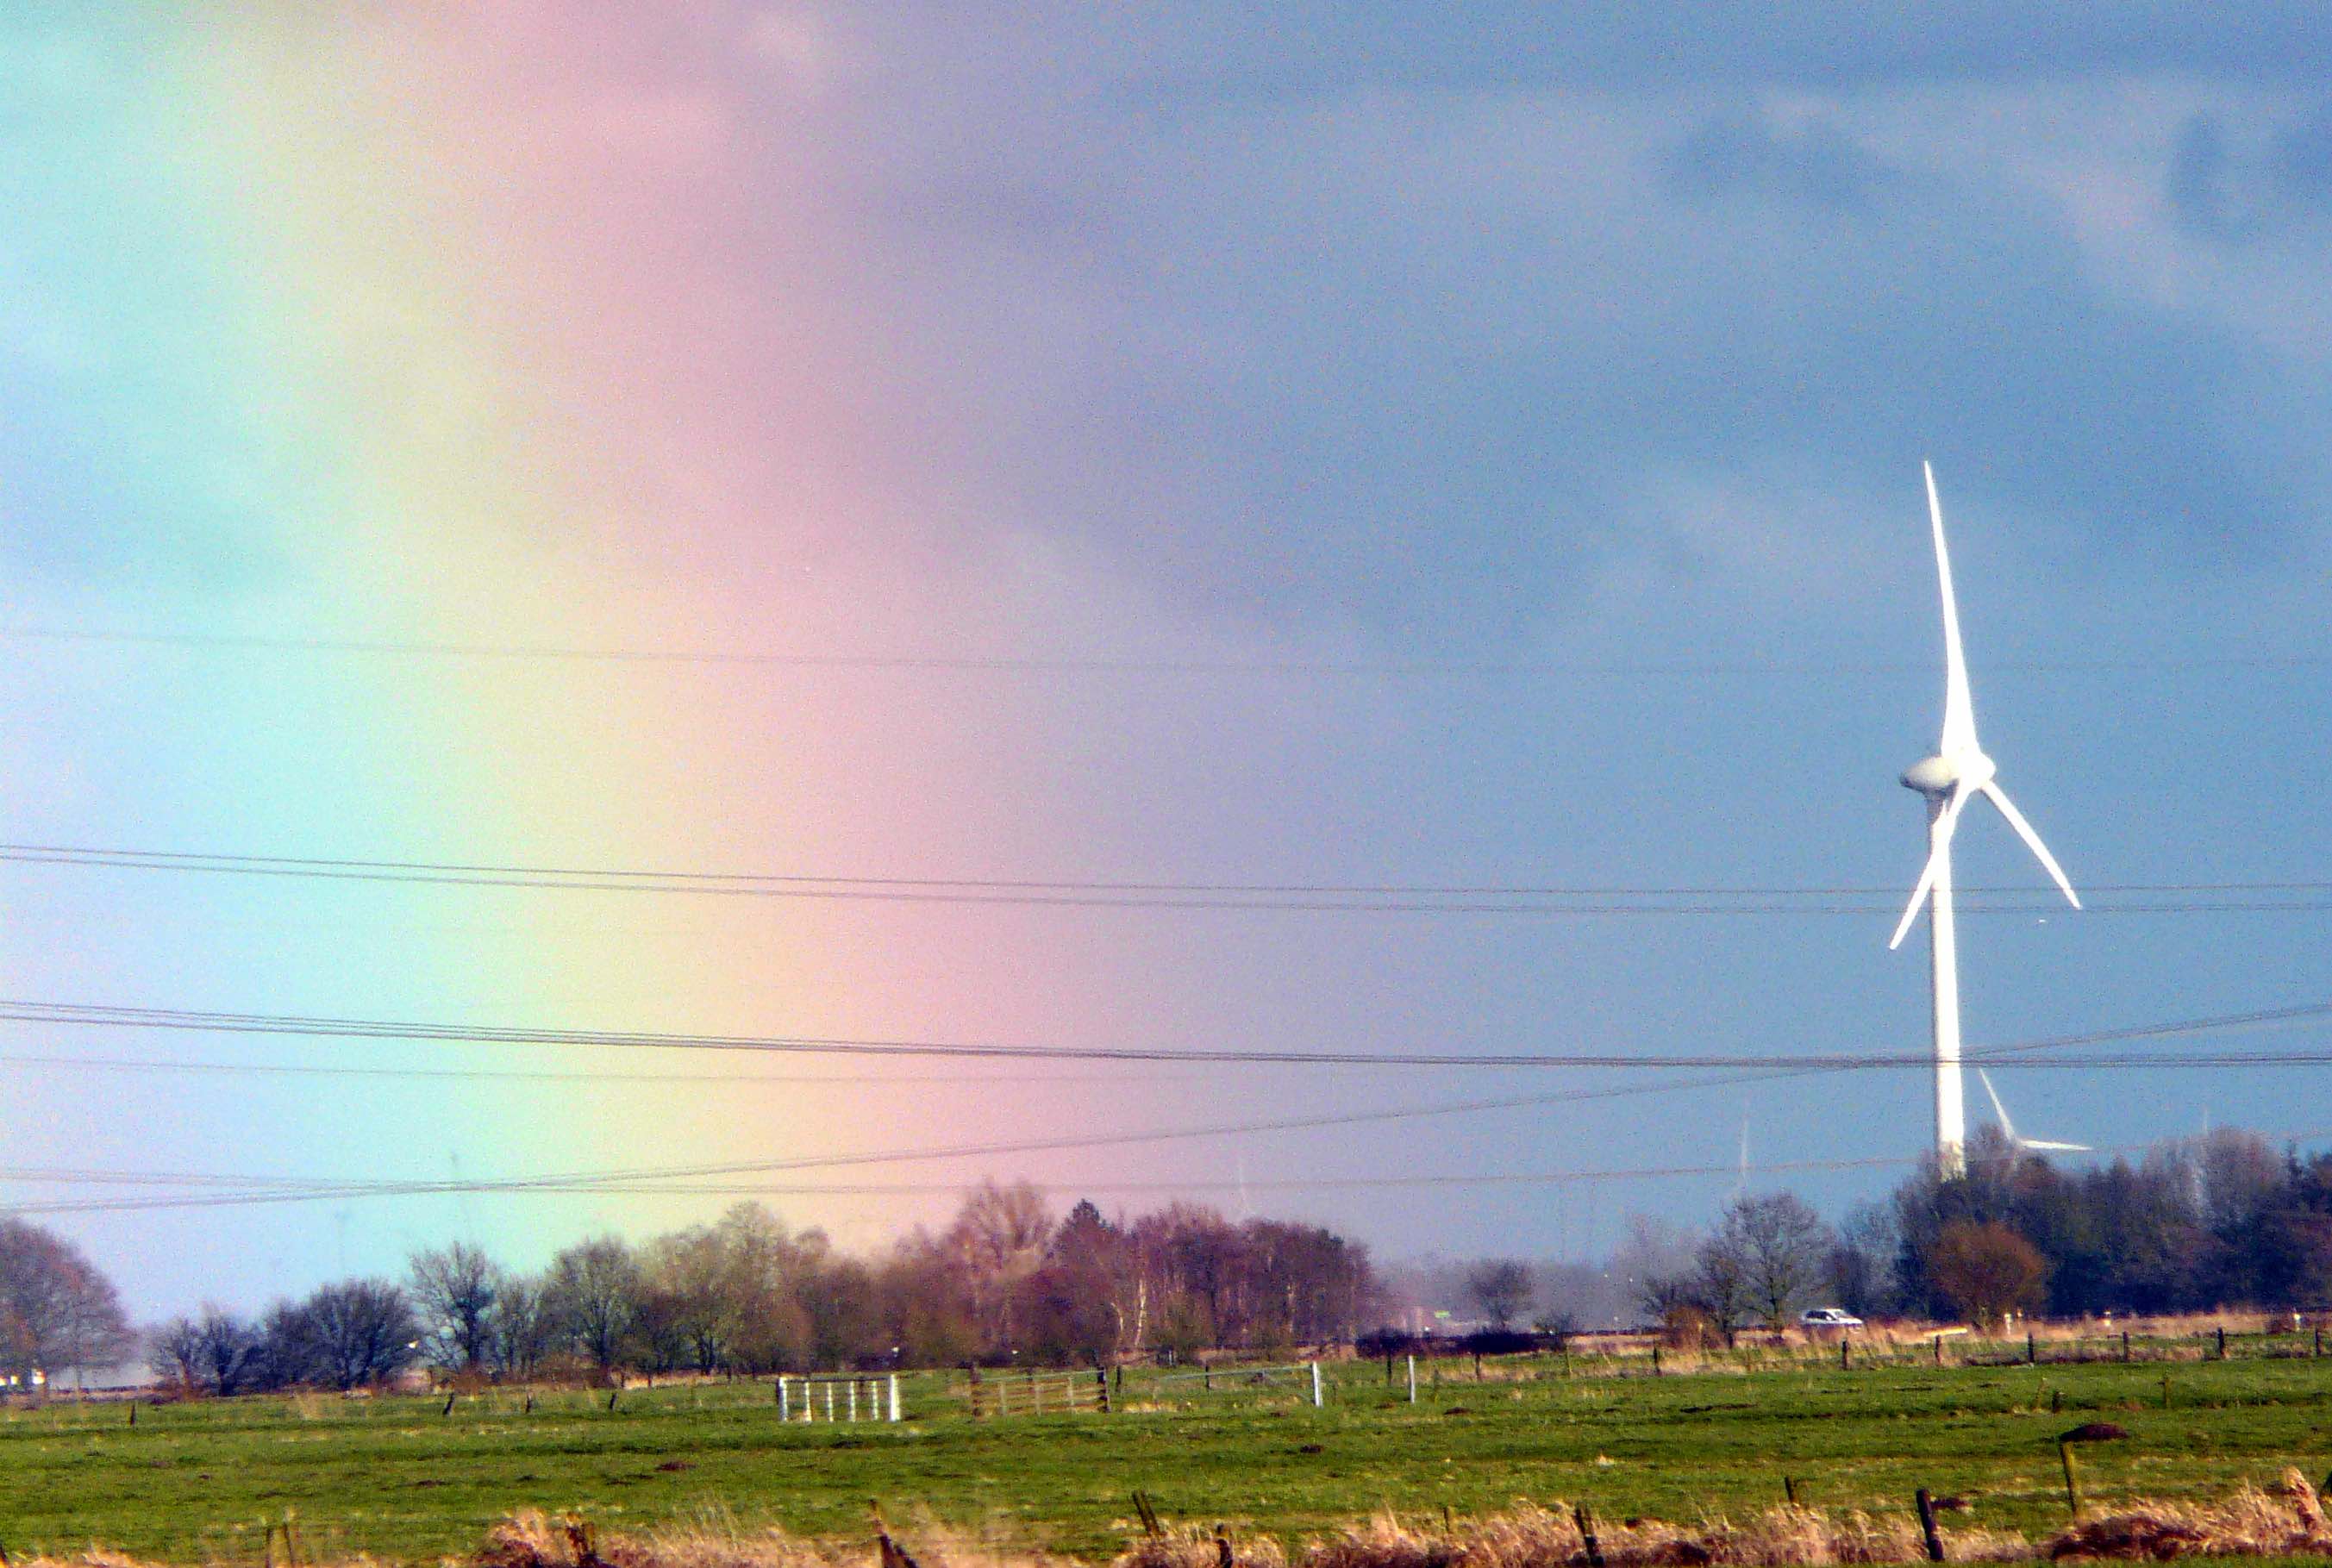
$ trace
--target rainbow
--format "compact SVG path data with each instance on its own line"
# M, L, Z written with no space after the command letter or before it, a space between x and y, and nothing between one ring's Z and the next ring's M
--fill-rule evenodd
M81 13L0 20L0 67L14 108L0 137L9 232L0 242L0 615L16 629L163 629L337 642L578 650L994 646L1023 607L963 591L998 548L898 454L922 416L893 366L907 329L866 308L851 217L828 190L829 139L806 133L830 48L812 26L693 17L578 27L516 4L456 22L435 7ZM17 639L0 722L15 840L393 858L976 875L1063 852L1028 835L1047 787L1014 760L1049 698L880 677L569 658L253 649ZM988 968L992 917L980 911L569 894L14 867L0 930L0 971L14 996L194 1008L708 1031L1098 1038L1123 1022L1022 967ZM9 1069L27 1163L416 1177L630 1166L930 1143L1040 1124L1082 1104L1075 1085L777 1082L848 1067L782 1062L723 1090L644 1081L275 1081L150 1072L92 1079ZM526 1258L593 1224L643 1229L708 1217L719 1200L631 1195L227 1213L203 1227L265 1260L283 1287L339 1267L389 1267L416 1241L463 1226ZM16 1029L10 1047L164 1060L723 1071L734 1064L528 1056L492 1047L112 1037ZM180 1219L89 1220L98 1248L169 1251ZM185 1249L137 1293L167 1302L201 1293L206 1266Z

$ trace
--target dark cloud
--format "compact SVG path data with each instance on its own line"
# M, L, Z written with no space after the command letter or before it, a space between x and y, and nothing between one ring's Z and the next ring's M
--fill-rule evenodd
M2222 236L2231 231L2228 183L2234 166L2222 126L2214 115L2194 114L2183 124L2174 144L2165 184L2165 197L2174 216L2188 232Z
M1673 185L1685 193L1706 196L1743 189L1798 198L1822 208L1868 208L1890 175L1886 167L1830 124L1820 122L1792 128L1779 128L1759 116L1735 115L1709 120L1684 140L1665 160Z
M2267 162L2278 187L2284 192L2315 204L2332 203L2332 103L2318 108L2307 119L2280 131L2275 138Z
M1833 87L1902 82L2035 81L2164 72L2313 85L2332 46L2332 13L2298 0L2247 0L2210 7L2158 0L2114 6L2041 7L1995 0L1880 8L1824 0L1785 7L1748 0L1662 5L1601 0L1552 5L1505 0L1458 8L1315 3L1265 7L1226 3L1174 7L1170 22L1128 31L1110 11L1106 35L1087 42L1151 83L1204 91L1308 91L1370 87L1444 91L1780 82ZM1056 49L1084 31L1073 18L1047 12L1029 29Z

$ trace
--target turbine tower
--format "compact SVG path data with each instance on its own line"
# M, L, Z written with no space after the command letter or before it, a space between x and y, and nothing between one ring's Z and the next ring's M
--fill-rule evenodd
M1931 464L1923 464L1942 600L1946 681L1945 712L1937 753L1912 765L1900 782L1926 798L1929 856L1888 949L1898 948L1922 908L1931 899L1931 975L1935 1059L1935 1153L1939 1173L1947 1179L1964 1174L1965 1127L1961 1070L1961 1037L1950 846L1959 817L1972 796L1984 795L2027 846L2077 911L2080 903L2060 867L2030 824L1995 781L1997 766L1978 743L1938 496Z

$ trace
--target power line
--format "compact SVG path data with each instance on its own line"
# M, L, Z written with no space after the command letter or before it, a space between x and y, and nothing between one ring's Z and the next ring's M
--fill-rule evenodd
M0 1066L128 1073L166 1073L540 1083L704 1085L718 1087L749 1085L855 1087L1080 1085L1093 1087L1134 1083L1189 1082L1192 1075L1143 1075L1132 1078L1117 1074L899 1075L845 1074L700 1074L587 1070L387 1067L334 1065L199 1061L164 1057L121 1058L62 1054L0 1053Z
M262 1178L269 1189L138 1200L89 1200L72 1211L50 1206L41 1212L94 1211L100 1209L222 1207L372 1196L418 1196L452 1192L520 1191L625 1191L647 1182L643 1190L681 1192L670 1183L794 1171L1057 1152L1372 1124L1763 1082L1847 1070L1849 1059L1797 1058L1787 1066L1692 1081L1568 1091L1182 1128L1096 1134L1065 1134L1038 1139L669 1167L658 1167L469 1181L420 1181L319 1182L301 1187L298 1179ZM2104 1038L2155 1037L2252 1024L2279 1022L2332 1011L2332 1004L2318 1004L1976 1048L1967 1053L1969 1060L2004 1066L2027 1065L2030 1054ZM182 1178L187 1181L234 1181L241 1179L204 1174Z
M1618 1169L1385 1176L1169 1180L1104 1178L1069 1181L1028 1181L1025 1184L1046 1192L1165 1193L1247 1188L1285 1191L1586 1184L1649 1180L1731 1176L1745 1171L1766 1175L1919 1166L1930 1155L1869 1156L1769 1162L1754 1164L1684 1164ZM968 1181L863 1183L792 1183L743 1182L636 1185L607 1182L530 1184L526 1190L629 1196L928 1196L963 1192L978 1185ZM16 1213L109 1212L358 1196L343 1189L206 1197L59 1200L8 1207ZM0 1180L78 1181L133 1185L234 1180L128 1172L84 1172L0 1169ZM2272 1142L2301 1143L2332 1136L2332 1129L2306 1129L2259 1133ZM510 1183L437 1183L434 1192L487 1192L514 1190ZM2159 1141L2104 1145L2086 1152L2125 1155L2155 1148ZM253 1178L251 1181L289 1184L295 1179Z
M1576 1090L1345 1113L1115 1133L1062 1134L1038 1139L672 1167L654 1167L494 1180L450 1181L318 1181L301 1186L301 1179L261 1178L269 1190L150 1200L90 1200L90 1209L219 1207L372 1196L423 1196L447 1192L626 1190L625 1184L658 1183L782 1171L1063 1152L1371 1124L1618 1098L1700 1086L1671 1083L1592 1090ZM188 1181L234 1181L237 1178L198 1173ZM1717 1086L1741 1080L1737 1076L1707 1080ZM1756 1074L1753 1079L1795 1075Z
M883 876L731 871L710 872L257 855L0 842L0 863L369 883L879 903L1417 913L1560 915L1877 915L1896 913L1899 890L1889 886L1652 886L1464 884L1240 882ZM2264 913L2332 910L2332 881L2089 884L2092 913ZM2049 888L2004 885L1960 890L2021 902L1961 904L1962 913L2024 914L2056 911ZM2133 895L2143 903L2098 903L2115 894Z
M968 673L1220 675L1251 674L1390 677L1568 675L1597 678L1935 674L1935 665L1916 661L1761 660L1575 661L1545 660L1305 659L914 654L852 654L575 645L63 628L19 625L0 626L0 638L62 644L142 645L197 651L330 655L635 665L731 666L818 671L883 670ZM2332 663L2329 655L2235 653L2178 658L2110 658L1997 661L1991 666L2002 670L2113 673L2321 666Z
M1268 1066L1530 1069L1543 1068L1848 1070L1932 1066L1926 1052L1788 1054L1388 1051L1300 1051L1256 1047L1109 1047L812 1036L750 1036L561 1028L205 1011L0 999L0 1021L245 1035L439 1041L455 1043L855 1056ZM2008 1064L2028 1053L2282 1023L2332 1015L2332 1002L2317 1002L2210 1018L2093 1031L1991 1048L1985 1058Z

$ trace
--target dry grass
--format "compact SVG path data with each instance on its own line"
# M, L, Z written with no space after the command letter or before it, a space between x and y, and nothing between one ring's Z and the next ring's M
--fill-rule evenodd
M1816 1565L1910 1562L1925 1557L1917 1526L1907 1518L1875 1518L1857 1511L1832 1515L1802 1507L1767 1509L1739 1522L1717 1515L1689 1525L1642 1519L1596 1525L1599 1549L1609 1568L1700 1568L1704 1565ZM1584 1537L1569 1509L1524 1506L1486 1518L1458 1522L1444 1532L1416 1528L1389 1513L1327 1538L1308 1542L1295 1559L1294 1568L1572 1568L1588 1561ZM1204 1534L1187 1531L1135 1541L1113 1568L1218 1568L1217 1544ZM2030 1560L2033 1548L2021 1536L1998 1532L1959 1530L1946 1534L1947 1553L1953 1561ZM1238 1568L1278 1568L1282 1554L1268 1540L1237 1545Z
M809 1541L773 1526L744 1527L723 1513L706 1514L691 1522L636 1535L599 1535L587 1521L571 1515L553 1517L530 1509L507 1517L490 1530L485 1544L462 1568L868 1568L870 1558L882 1568L1065 1568L1061 1561L1004 1544L996 1538L945 1530L918 1530L913 1544L884 1548L884 1535L867 1544Z
M2332 1556L2332 1530L2316 1490L2299 1469L2287 1469L2279 1482L2265 1490L2247 1486L2222 1502L2193 1505L2150 1501L2138 1503L2073 1525L2048 1542L2044 1551L2053 1559L2106 1558L2162 1560L2184 1556L2250 1555L2263 1556Z
M1013 1545L998 1536L926 1528L906 1544L813 1542L772 1527L743 1527L722 1513L641 1534L600 1535L586 1519L525 1510L500 1521L473 1555L447 1560L444 1568L1069 1568L1069 1562ZM1590 1559L1577 1515L1561 1503L1550 1508L1526 1505L1483 1518L1455 1521L1437 1532L1383 1512L1364 1524L1305 1543L1292 1559L1274 1537L1185 1526L1135 1537L1110 1568L1583 1568ZM2073 1525L2036 1548L2016 1534L1964 1527L1942 1533L1948 1561L1992 1563L2092 1559L2162 1560L2183 1556L2332 1557L2332 1529L2316 1489L2294 1468L2265 1490L2247 1486L2218 1504L2141 1502ZM1808 1568L1923 1562L1926 1553L1916 1524L1908 1516L1780 1506L1736 1519L1716 1515L1690 1525L1645 1519L1591 1523L1606 1568ZM95 1546L69 1555L16 1559L15 1568L159 1568L125 1554ZM374 1559L359 1555L302 1563L301 1568L381 1568Z

